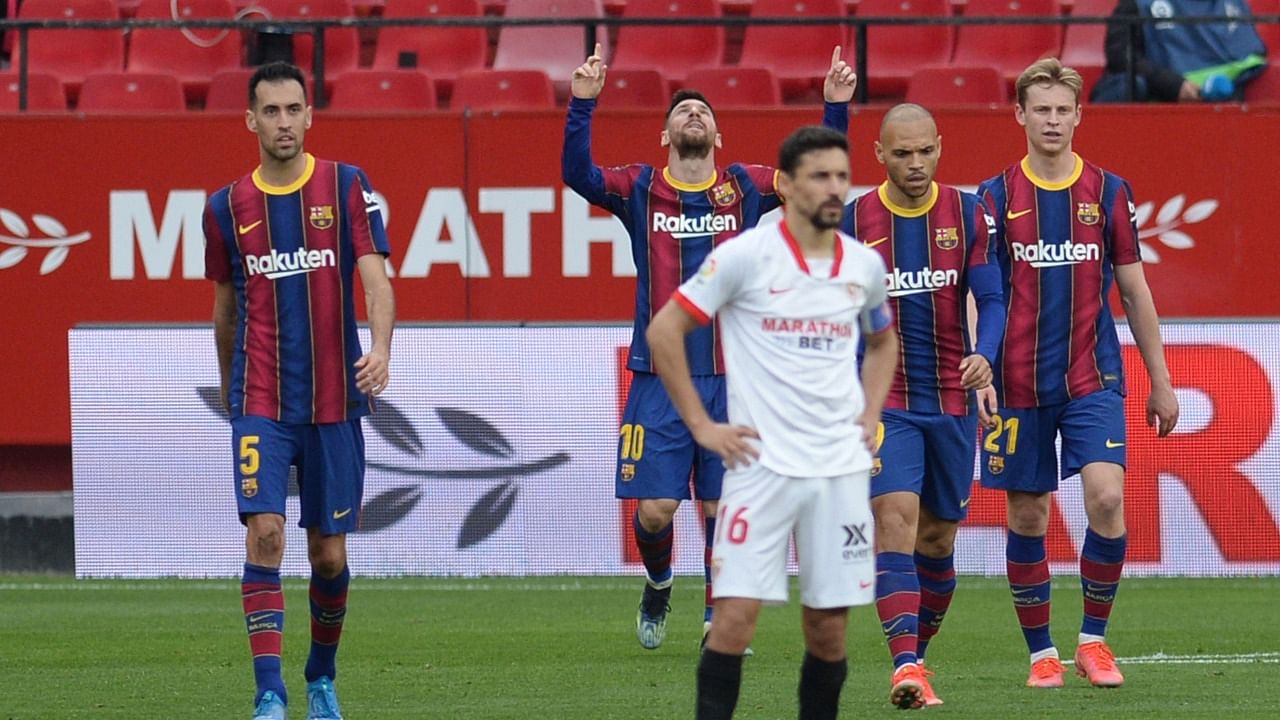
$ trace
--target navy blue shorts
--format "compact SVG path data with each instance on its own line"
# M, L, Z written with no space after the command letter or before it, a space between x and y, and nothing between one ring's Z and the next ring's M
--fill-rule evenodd
M1060 479L1079 473L1085 465L1095 462L1110 462L1124 467L1126 463L1126 433L1123 395L1113 390L1105 389L1086 396L1055 405L1033 408L1001 408L994 429L986 431L982 445L982 485L987 488L1038 493L1056 491ZM1054 440L1061 434L1061 475Z
M232 430L237 506L242 522L249 514L272 513L285 516L290 466L296 466L300 495L300 528L318 528L323 535L343 534L356 530L360 515L365 465L364 438L360 419L330 424L290 424L254 416L243 416L232 420Z
M724 467L720 456L697 445L688 429L680 418L658 376L652 373L634 372L620 430L615 486L617 498L673 499L684 500L691 499L690 480L692 476L693 496L700 500L716 500L720 498ZM726 386L723 376L694 376L693 382L710 416L717 422L727 422Z
M883 412L877 438L878 446L871 473L871 497L876 497L893 492L909 492L919 495L921 504L940 519L958 522L966 517L972 481L977 433L976 415L958 416L943 414L928 414L888 408Z

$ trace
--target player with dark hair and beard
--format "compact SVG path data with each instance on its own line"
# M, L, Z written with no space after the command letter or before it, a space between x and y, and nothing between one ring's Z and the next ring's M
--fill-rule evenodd
M628 229L637 273L636 310L628 362L632 378L620 429L615 484L618 498L638 500L632 521L636 546L648 576L636 618L636 637L644 648L657 649L664 641L672 582L673 517L681 501L696 497L702 504L705 532L704 568L705 596L703 643L712 615L710 555L724 468L720 456L699 447L676 411L656 373L645 336L650 321L678 287L696 272L713 248L756 225L761 216L781 205L776 169L761 165L717 165L715 151L722 146L716 115L708 99L694 89L681 89L671 98L660 143L669 149L666 168L637 163L608 169L594 164L591 154L591 118L608 70L598 44L593 54L573 72L562 159L562 180L587 200L615 214ZM715 323L695 330L686 338L689 369L709 415L719 423L727 419L723 356ZM836 46L824 84L824 125L844 134L857 77Z

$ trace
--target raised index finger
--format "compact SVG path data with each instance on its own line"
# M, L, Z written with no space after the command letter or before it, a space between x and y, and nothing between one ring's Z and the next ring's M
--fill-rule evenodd
M831 66L835 67L841 58L842 46L834 46L833 53L831 61Z

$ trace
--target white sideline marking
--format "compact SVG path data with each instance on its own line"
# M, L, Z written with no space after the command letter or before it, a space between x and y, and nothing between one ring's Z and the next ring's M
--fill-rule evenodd
M1129 664L1232 664L1257 663L1276 664L1280 663L1280 652L1261 652L1230 654L1174 655L1159 652L1154 654L1124 658L1117 658L1117 663L1124 665ZM1063 665L1072 665L1074 661L1066 660Z

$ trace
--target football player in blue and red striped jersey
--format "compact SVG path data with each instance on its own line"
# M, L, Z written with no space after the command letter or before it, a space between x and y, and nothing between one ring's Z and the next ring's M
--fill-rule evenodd
M242 598L257 684L254 718L283 719L288 698L279 660L285 608L279 573L282 557L289 466L297 466L301 500L300 526L307 529L310 563L311 652L305 669L311 718L341 718L332 682L350 575L347 564L346 534L358 527L365 465L361 418L373 411L373 397L386 388L395 299L384 267L389 248L379 207L365 174L354 166L317 159L302 149L311 118L302 71L286 62L261 66L250 79L246 124L259 138L261 164L251 173L211 195L204 214L206 276L215 282L214 322L223 398L231 418L237 507L247 532ZM357 337L353 276L359 270L372 333L372 348L365 354Z
M1152 380L1146 418L1162 437L1173 431L1179 408L1163 353L1158 316L1142 269L1132 192L1126 181L1080 158L1072 150L1073 133L1080 120L1081 75L1050 57L1030 65L1017 80L1016 119L1027 131L1027 157L981 185L980 191L996 223L1007 309L1006 331L993 376L1001 407L982 443L982 483L1006 491L1008 507L1007 568L1016 611L1031 654L1030 687L1061 687L1064 670L1050 636L1050 576L1045 547L1051 494L1060 478L1080 473L1088 523L1079 561L1085 611L1075 658L1076 672L1096 686L1117 687L1124 682L1104 635L1124 563L1126 543L1123 503L1126 433L1123 399L1125 388L1120 345L1107 300L1113 282L1117 285L1133 336ZM1061 468L1054 446L1061 436Z
M672 579L672 518L681 501L691 499L690 478L703 508L705 533L704 568L705 598L703 643L710 624L712 608L710 553L724 468L720 458L698 446L677 414L654 369L645 336L650 321L682 283L695 273L714 247L755 226L761 216L781 205L775 169L760 165L717 165L715 151L722 144L716 117L707 98L693 89L677 91L668 109L660 144L668 149L668 165L661 169L640 163L611 168L595 165L591 153L591 118L607 73L598 44L593 55L574 71L562 159L562 180L587 200L615 214L627 228L638 273L634 329L627 366L632 372L632 381L623 414L615 483L616 496L637 499L638 509L632 520L637 546L646 569L647 580L636 618L636 636L644 648L657 649L664 640ZM686 340L690 369L709 412L720 423L726 419L724 367L717 324L695 330ZM846 133L849 108L856 80L853 70L840 58L841 48L836 46L824 85L824 125Z
M943 145L933 116L920 105L904 104L893 107L884 117L875 150L888 179L846 207L844 230L881 255L886 265L889 298L897 327L901 357L881 420L871 482L872 506L876 521L877 574L876 606L894 663L890 702L904 708L943 704L932 689L924 668L924 652L946 614L956 585L953 557L957 525L965 518L971 485L979 416L986 422L996 407L990 374L1003 333L1005 310L994 246L992 221L978 196L933 181ZM971 340L967 312L970 291L977 310L976 344Z

